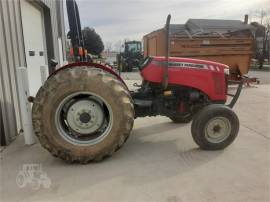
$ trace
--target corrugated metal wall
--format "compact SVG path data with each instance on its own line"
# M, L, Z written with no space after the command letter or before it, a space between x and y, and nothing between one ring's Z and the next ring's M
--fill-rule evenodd
M0 114L2 117L7 144L16 136L18 131L21 127L20 112L19 107L17 87L16 68L20 66L26 66L25 57L23 34L21 19L20 0L0 0L0 101L1 109ZM35 0L34 2L44 6L44 3L50 10L52 27L53 37L54 55L56 60L59 60L58 37L61 37L63 41L63 45L65 45L64 36L63 8L62 1L56 0Z
M16 78L16 67L21 66L25 66L25 62L23 40L22 29L21 25L20 8L18 2L14 1L5 0L1 0L0 3L0 45L1 49L0 54L0 83L1 81L0 90L1 111L4 127L4 131L6 138L8 144L17 134L17 129L20 128L20 119L18 98Z

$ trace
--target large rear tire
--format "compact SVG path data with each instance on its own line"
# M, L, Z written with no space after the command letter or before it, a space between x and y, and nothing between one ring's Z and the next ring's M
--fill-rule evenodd
M217 104L212 104L207 106L200 111L198 113L194 118L192 123L191 130L192 136L194 140L199 146L202 150L218 150L223 149L230 145L235 139L238 133L239 129L239 120L237 116L232 109L226 106Z
M71 162L87 163L91 161L100 161L106 157L110 156L122 146L127 139L133 126L134 116L134 110L131 97L125 86L114 76L100 69L89 67L75 67L60 71L55 75L48 79L44 85L40 89L34 101L32 111L33 129L42 146L52 153L53 156L58 157L66 161Z

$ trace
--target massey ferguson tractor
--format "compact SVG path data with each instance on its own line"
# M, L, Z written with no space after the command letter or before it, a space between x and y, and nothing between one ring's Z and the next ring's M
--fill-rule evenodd
M238 134L239 126L239 121L232 109L240 94L242 84L238 83L238 88L230 103L226 105L228 86L227 76L229 72L228 66L215 62L193 59L168 57L168 53L165 57L147 57L140 69L142 83L139 89L135 91L130 91L125 83L117 73L110 67L100 64L85 62L72 63L60 68L50 75L46 82L39 90L33 102L32 115L34 130L42 146L48 150L53 156L58 157L68 162L87 163L91 161L100 161L118 151L127 140L133 127L134 119L149 116L166 116L176 123L187 123L191 121L191 133L194 140L202 150L218 150L223 149L232 143ZM167 38L167 54L169 49L169 36L170 14L166 22ZM70 0L66 2L74 2Z

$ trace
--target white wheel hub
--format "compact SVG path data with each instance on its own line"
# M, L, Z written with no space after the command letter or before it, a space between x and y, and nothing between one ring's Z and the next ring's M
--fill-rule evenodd
M72 104L69 108L67 112L67 122L70 128L74 131L80 134L89 134L94 132L99 129L102 125L104 120L104 113L102 108L99 103L96 102L91 100L83 100L75 102L73 105Z
M222 142L227 139L230 135L231 131L231 124L229 120L227 118L223 117L215 117L208 121L205 128L205 136L208 141L214 143L218 143Z

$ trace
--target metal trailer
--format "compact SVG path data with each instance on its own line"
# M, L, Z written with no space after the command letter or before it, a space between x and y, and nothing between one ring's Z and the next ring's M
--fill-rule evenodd
M251 60L253 53L254 39L252 35L248 30L244 30L236 31L232 33L217 33L213 32L209 33L199 32L191 33L185 28L186 26L177 25L179 30L170 30L170 56L175 57L180 57L193 58L213 61L222 63L228 65L230 68L230 75L231 79L235 80L239 80L244 75L248 73L250 66ZM160 29L143 36L144 48L144 57L153 56L163 56L166 52L164 45L166 40L166 33L165 29ZM256 81L256 78L252 78L251 80L245 80L246 82L251 81Z

